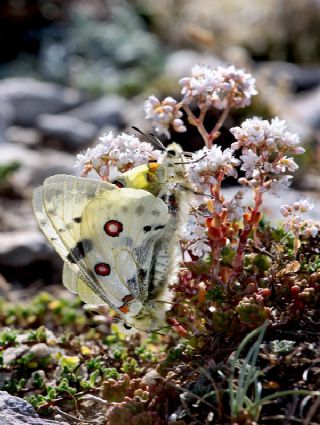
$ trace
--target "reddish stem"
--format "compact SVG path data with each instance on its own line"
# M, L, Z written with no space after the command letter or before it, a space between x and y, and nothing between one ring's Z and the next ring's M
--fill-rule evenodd
M212 262L211 269L213 280L217 281L219 279L220 269L220 256L222 247L221 240L212 240L211 246L211 250ZM222 170L217 177L217 182L215 185L211 185L211 192L215 201L221 202L220 195L221 183L223 179L224 174ZM214 210L212 214L213 218L217 218L217 221L221 219L220 214Z
M262 202L262 193L260 192L259 187L255 189L255 206L252 212L251 212L249 220L244 221L244 228L241 233L239 237L239 243L235 259L233 265L233 270L230 277L229 281L229 285L232 284L242 271L243 267L243 259L246 246L249 235L253 228L257 227L257 216L260 215L260 209Z

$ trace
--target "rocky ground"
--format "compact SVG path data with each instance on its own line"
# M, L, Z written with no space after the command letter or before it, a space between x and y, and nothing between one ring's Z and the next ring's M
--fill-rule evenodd
M142 107L144 94L129 100L119 95L103 95L95 99L75 89L25 77L1 79L0 86L0 255L0 295L6 299L15 302L37 292L45 285L61 283L61 263L38 229L32 214L31 202L32 190L48 176L59 173L76 174L74 166L76 153L92 145L99 135L110 130L117 132L129 129L133 124L147 130ZM289 121L290 131L297 131L309 151L294 184L294 188L284 192L280 199L270 198L266 203L275 220L279 219L278 210L280 205L298 199L302 191L316 198L320 192L320 173L318 163L320 157L320 69L281 63L268 62L253 66L252 72L258 77L258 87L263 99L263 105L253 105L258 115L267 110L267 115L278 114ZM50 424L55 422L40 419L29 405L5 392L0 392L0 424ZM192 65L197 62L214 65L220 62L213 57L182 49L168 56L164 69L169 88L177 78L187 75ZM163 82L156 81L154 85L154 90L168 94L162 89ZM314 208L313 218L319 219L319 208ZM232 120L236 122L241 118L234 116ZM235 188L225 189L231 193Z

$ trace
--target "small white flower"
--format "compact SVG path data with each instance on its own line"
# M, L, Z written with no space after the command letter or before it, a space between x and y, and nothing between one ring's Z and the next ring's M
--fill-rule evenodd
M289 205L283 205L280 207L280 211L281 213L284 217L288 217L290 215L291 209Z
M272 182L270 188L270 193L278 197L280 197L282 191L286 189L291 185L292 181L291 181L293 177L289 175L285 175L279 178L279 179Z
M179 83L182 87L181 95L182 93L184 95L183 102L188 103L195 99L198 103L200 107L210 106L211 101L210 96L219 86L223 81L222 77L217 74L216 70L213 69L207 66L195 65L191 71L191 77L187 77L180 79Z
M180 110L177 102L174 98L170 97L166 97L162 102L155 96L151 96L144 102L144 109L146 114L146 118L152 121L152 125L155 129L158 134L164 134L168 138L170 138L170 134L169 129L171 125L175 131L180 132L185 132L186 128L181 118L183 114Z
M217 98L215 102L215 107L222 109L227 108L229 101L231 107L236 108L241 108L247 106L251 103L251 97L258 93L255 87L255 78L253 78L251 74L247 73L242 69L238 69L233 66L225 67L219 66L217 69L217 74L221 76L223 82L220 86ZM229 95L231 95L230 100L229 99Z
M241 204L243 199L244 193L243 191L238 191L230 201L228 201L224 202L223 207L227 209L228 211L228 218L232 223L232 221L236 221L242 218L243 216L244 208Z
M315 206L315 204L313 200L305 197L301 199L301 200L294 203L294 207L295 211L300 211L301 213L305 213L311 211Z
M241 169L246 172L246 178L252 177L254 169L259 161L259 158L250 148L245 155L240 156L240 160L242 161Z
M200 216L195 217L194 215L190 215L187 223L183 226L181 235L183 241L186 245L188 250L191 250L192 254L200 258L204 256L211 251L207 238L207 231L204 222L204 217Z
M210 247L206 242L202 240L198 240L190 244L188 248L191 250L192 254L200 258L204 257L206 254L211 252L211 248Z
M224 175L236 177L237 173L236 168L241 162L233 156L233 151L229 147L223 151L220 146L215 145L210 149L206 148L206 147L194 153L192 159L192 163L188 164L187 169L187 173L190 181L198 188L203 191L204 191L212 184L216 183L218 175L221 171Z

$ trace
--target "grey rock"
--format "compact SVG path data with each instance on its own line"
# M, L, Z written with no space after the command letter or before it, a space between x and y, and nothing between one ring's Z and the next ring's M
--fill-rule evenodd
M320 176L316 174L312 174L307 172L303 174L303 177L301 174L301 178L297 179L295 187L299 189L305 191L313 191L319 194L320 194Z
M45 335L46 340L49 345L57 344L58 343L57 339L55 335L51 330L44 327L42 327L42 331ZM21 344L30 342L30 336L28 332L24 333L22 333L17 335L16 337L16 341Z
M33 358L38 361L56 352L57 352L58 349L56 348L50 347L45 343L38 343L31 346L28 352L28 353L33 355Z
M1 104L0 115L0 143L5 141L6 140L6 136L5 134L7 129L12 123L14 119L14 109L10 103L5 101L4 100Z
M62 112L77 105L81 102L81 96L79 92L73 89L63 87L56 84L38 81L31 78L16 77L4 79L0 82L0 100L1 104L6 103L12 107L14 112L13 120L15 124L30 126L34 124L38 115L42 113L57 113Z
M299 65L282 61L268 61L266 62L260 62L257 67L258 74L274 84L288 85L293 92L299 92L305 90L309 90L320 85L320 66L312 66L308 65L300 66Z
M193 66L197 64L210 66L214 68L218 66L224 64L222 60L217 58L211 54L207 54L196 52L193 50L184 49L173 52L168 56L166 62L164 66L164 73L174 79L185 77L191 75L191 70Z
M84 121L74 116L67 115L63 115L41 114L37 119L37 127L42 133L44 137L43 144L46 146L58 149L62 149L67 151L76 152L86 147L94 140L98 133L98 129L96 125Z
M7 297L7 296L11 290L11 286L1 274L0 275L0 297Z
M315 130L320 130L320 86L315 90L305 92L298 95L291 99L289 104L287 113L304 125Z
M27 147L34 148L40 145L41 137L41 133L37 130L33 128L30 128L18 126L11 126L6 129L5 136L7 143L19 144L23 145Z
M19 199L15 200L6 198L2 198L0 205L0 232L7 231L23 230L35 228L37 227L36 223L31 207L31 201L24 201Z
M99 129L105 126L113 126L117 128L122 128L126 125L127 121L123 110L128 102L125 99L119 96L113 95L108 96L104 96L96 100L87 103L76 108L72 109L68 111L68 115L76 117L86 122L96 125Z
M161 379L162 379L160 374L155 370L152 370L148 372L143 376L142 380L146 385L150 386L157 385Z
M16 347L10 347L3 351L3 362L5 366L8 366L9 365L17 359L24 355L28 350L28 346L20 346Z
M35 261L44 260L51 260L54 254L53 251L39 231L35 229L34 230L30 230L10 232L2 232L0 235L0 262L1 266L12 267L22 267L30 264Z
M60 173L71 174L75 173L74 165L75 161L75 156L49 149L45 149L34 151L19 145L12 145L6 143L1 146L0 165L7 164L17 161L20 163L20 168L11 176L11 180L17 190L24 190L26 187L40 185L46 177Z
M32 371L30 378L27 380L26 385L27 389L29 387L33 387L34 385L35 379L41 378L40 379L45 382L47 379L46 375L44 371L40 369L41 370L37 370L33 372Z
M51 420L44 419L39 416L31 405L24 400L20 398L13 396L8 393L4 391L0 391L0 425L69 425L65 422L59 422Z
M130 99L130 101L123 110L129 124L125 131L131 134L136 134L136 132L132 129L132 125L138 128L143 132L148 133L151 129L150 123L145 117L145 112L143 106L144 102L147 97L139 95L134 98Z

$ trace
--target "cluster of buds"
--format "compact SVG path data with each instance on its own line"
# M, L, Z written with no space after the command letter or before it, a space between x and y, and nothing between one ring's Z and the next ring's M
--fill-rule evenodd
M152 95L145 102L144 107L146 115L146 118L152 120L155 131L159 134L163 134L170 139L170 134L169 129L171 128L177 132L185 132L186 128L181 118L183 114L179 107L181 107L175 99L171 97L166 97L164 100L160 101L156 96Z
M134 167L147 163L151 160L157 160L160 155L160 151L154 149L150 143L142 142L135 136L123 133L115 137L111 131L99 138L100 142L93 148L89 148L84 152L77 155L77 160L76 165L81 171L81 175L86 177L90 171L94 170L103 180L108 180L110 176L115 170L118 172L125 172Z
M183 293L187 298L191 298L195 297L198 293L199 287L199 283L195 280L191 271L187 269L182 269L179 273L178 277L180 277L178 281L174 286L175 291Z
M269 308L264 306L264 296L257 294L255 294L249 297L244 297L238 304L236 308L237 313L240 321L250 327L255 327L258 325L263 323L268 317L270 312Z

